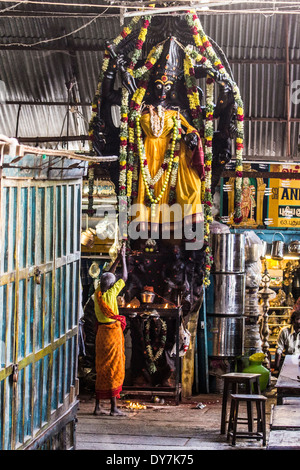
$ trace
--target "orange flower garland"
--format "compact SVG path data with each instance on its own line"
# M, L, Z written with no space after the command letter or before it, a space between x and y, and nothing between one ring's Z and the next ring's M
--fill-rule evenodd
M96 123L99 111L101 102L101 93L102 83L104 75L108 68L111 57L107 48L104 53L104 57L98 81L97 89L92 102L92 113L89 125L89 137L90 151L93 151L93 147L94 133ZM120 34L113 40L113 43L116 47L125 38L131 33L135 25L140 21L140 17L134 17L131 21L129 25L124 28Z
M244 131L244 127L243 123L244 119L244 115L243 104L238 86L233 82L232 84L236 102L238 107L237 114L237 131L238 129L236 140L236 160L235 169L236 173L235 184L235 208L234 221L237 225L242 221L241 206L242 187L243 169L243 151ZM225 69L204 32L199 19L195 12L190 11L187 17L187 22L192 27L195 43L201 53L211 60L209 62L205 62L206 66L210 63L217 69L223 73L225 77L231 81L231 78Z
M205 182L203 204L204 202L205 216L204 239L206 255L206 272L204 282L205 285L209 285L209 275L213 259L209 245L209 224L213 221L211 210L212 205L211 188L212 141L213 133L212 119L213 115L213 103L212 99L213 91L213 84L214 80L208 75L206 94L207 92L206 111L205 134ZM197 62L204 64L212 72L211 75L213 77L215 69L222 72L227 79L231 80L226 70L215 53L212 46L204 32L198 17L195 12L188 12L187 18L187 22L191 28L195 44L200 53L192 50L189 46L185 49L187 54ZM237 85L232 82L236 102L238 106L237 117L237 127L238 131L236 141L236 169L235 192L235 210L234 223L241 223L241 197L242 175L243 167L242 162L244 130L243 129L243 105Z

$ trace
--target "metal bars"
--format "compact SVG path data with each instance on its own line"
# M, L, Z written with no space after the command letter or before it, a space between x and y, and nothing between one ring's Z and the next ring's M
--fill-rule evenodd
M77 355L77 329L79 305L80 246L81 180L47 181L19 178L2 178L1 212L2 226L0 244L0 449L4 450L23 448L27 446L45 432L51 424L65 414L72 401L74 407L74 390L76 379Z

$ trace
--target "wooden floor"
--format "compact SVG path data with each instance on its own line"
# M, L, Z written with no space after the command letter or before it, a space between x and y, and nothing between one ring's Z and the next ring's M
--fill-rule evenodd
M131 397L119 401L119 407L127 413L127 417L93 416L94 400L91 396L80 396L80 401L76 437L76 450L114 450L118 451L143 450L222 450L245 449L264 450L261 441L251 440L237 440L237 445L233 448L224 435L220 435L221 404L222 396L213 394L195 396L181 403L177 406L168 401L164 404L154 403L133 397L132 401L145 404L147 408L143 410L128 410L127 407ZM271 407L276 400L272 393L267 402L267 436L269 436L269 428ZM104 406L108 408L108 403L103 402Z

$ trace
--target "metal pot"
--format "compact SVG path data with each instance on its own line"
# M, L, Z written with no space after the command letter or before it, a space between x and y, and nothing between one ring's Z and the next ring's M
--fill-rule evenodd
M279 232L276 232L273 237L272 244L271 254L271 258L277 260L282 260L283 258L284 244L285 240L283 235ZM276 234L278 234L283 237L283 241L279 240L280 241L274 241Z
M288 244L288 249L289 253L298 254L300 254L300 241L294 240L296 241L291 241L289 245Z
M212 250L214 258L214 264L213 268L214 272L219 273L239 273L245 271L245 239L244 234L237 234L225 233L223 234L212 234Z
M246 263L250 264L254 263L258 261L261 255L262 250L261 248L261 244L253 244L249 245L246 245L245 248L245 259Z
M243 317L212 317L208 316L207 319L208 345L208 355L218 357L234 357L242 355L244 352L244 332L245 322Z
M148 291L143 291L145 292L141 293L141 299L143 303L153 303L155 298L155 293Z
M89 248L93 248L95 241L96 232L94 229L90 229L90 228L85 231L81 233L81 244L88 247Z
M207 310L208 314L235 315L239 316L244 314L245 294L245 274L232 274L212 273L212 283L211 296L208 296L207 303Z
M266 241L262 241L261 248L261 252L260 257L261 259L265 259L266 257L267 251L267 247L268 245Z

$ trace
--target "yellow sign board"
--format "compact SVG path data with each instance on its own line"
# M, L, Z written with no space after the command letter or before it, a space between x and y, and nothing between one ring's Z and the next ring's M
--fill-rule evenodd
M272 221L268 227L293 228L300 228L300 180L269 178L269 185L272 190L271 196L269 196L268 217ZM300 173L300 165L270 165L270 171L273 172L289 173L293 172Z

